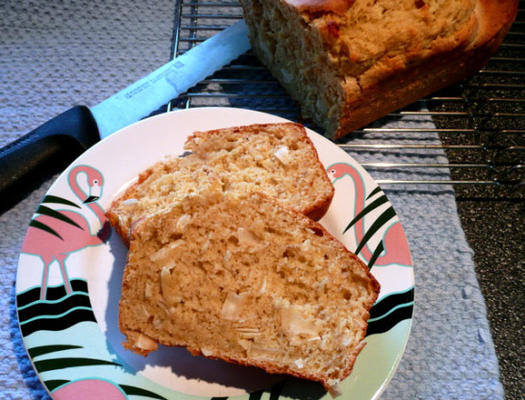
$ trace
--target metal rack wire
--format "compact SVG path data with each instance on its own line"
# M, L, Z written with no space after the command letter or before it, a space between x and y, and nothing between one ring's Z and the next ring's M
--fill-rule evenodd
M482 70L472 78L434 94L386 117L376 123L354 132L358 140L346 140L337 144L350 153L369 152L377 153L408 149L422 153L445 152L448 159L436 162L436 158L415 162L361 162L366 168L376 172L375 177L381 185L431 185L454 184L459 197L470 197L524 199L525 169L525 1L521 1L518 16L498 52ZM224 106L249 108L270 113L301 122L317 131L321 131L309 122L301 120L298 106L250 52L203 81L171 103L173 108L186 108L198 106ZM238 1L206 0L178 0L174 54L178 55L243 17ZM425 179L382 179L382 172L415 170L442 171L448 168L451 175L425 175ZM388 120L407 118L424 118L434 123L434 127L389 127ZM439 135L439 142L425 140L427 134ZM388 142L377 140L378 135L388 135Z

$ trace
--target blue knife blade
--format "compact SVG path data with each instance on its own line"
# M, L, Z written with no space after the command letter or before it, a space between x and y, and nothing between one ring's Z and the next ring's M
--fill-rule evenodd
M0 210L4 209L5 200L10 199L9 206L21 199L32 187L32 183L49 174L49 165L54 173L64 167L94 143L127 126L146 117L202 80L247 51L250 47L247 28L242 20L187 51L143 78L91 108L84 106L76 106L50 120L19 139L0 149Z

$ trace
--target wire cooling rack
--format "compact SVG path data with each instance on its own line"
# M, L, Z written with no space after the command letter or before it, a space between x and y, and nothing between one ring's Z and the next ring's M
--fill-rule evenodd
M362 162L381 186L400 185L431 185L454 184L458 199L509 199L524 200L525 173L525 1L521 1L517 18L497 53L481 71L471 78L419 101L353 133L354 140L346 138L338 144L352 155L362 152L373 152L378 155L397 150L409 150L431 155L435 152L445 152L448 159L429 157L429 161L419 159L415 162ZM209 106L225 106L247 108L270 113L305 124L318 132L323 131L310 122L301 119L298 106L250 51L172 102L171 108L183 108ZM238 1L212 1L178 0L175 19L174 55L178 55L242 18L242 11ZM418 118L434 123L429 127L389 127L388 121L407 117ZM428 170L423 179L382 177L391 171L407 171L416 170ZM433 132L440 140L436 143L417 140ZM389 136L388 143L374 139L383 134ZM450 175L431 173L450 169Z

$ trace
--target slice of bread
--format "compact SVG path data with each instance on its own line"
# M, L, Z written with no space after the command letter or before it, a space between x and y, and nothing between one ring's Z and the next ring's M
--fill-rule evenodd
M243 197L220 191L208 191L182 199L170 210L142 220L132 232L128 260L124 273L119 320L120 331L127 337L124 347L144 355L157 349L158 344L185 347L193 354L261 368L271 373L284 373L321 382L328 390L349 375L358 354L364 345L369 310L377 298L379 285L362 262L316 222L295 211L282 207L270 198L258 193Z
M173 203L179 201L188 194L197 193L202 189L222 187L225 192L235 191L241 193L261 192L278 200L282 205L293 209L315 219L321 218L329 207L334 190L314 147L302 125L293 123L278 123L276 124L262 124L228 128L196 133L189 137L184 147L193 153L183 158L174 158L157 164L141 174L139 180L113 202L106 215L121 237L127 243L131 227L142 218L170 208Z

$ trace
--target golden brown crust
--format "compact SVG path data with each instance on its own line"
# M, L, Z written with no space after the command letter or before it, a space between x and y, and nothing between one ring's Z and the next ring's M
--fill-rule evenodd
M331 182L326 173L322 175L322 177L326 186L330 187L330 193L323 197L319 199L308 207L302 210L304 214L315 221L321 219L326 213L329 208L335 192L335 190ZM320 168L324 170L324 167L319 159L319 155L313 143L306 132L305 127L300 124L295 124L300 128L303 133L303 140L307 142L312 149L314 149L316 161L317 166L313 168Z
M354 2L356 0L285 0L285 2L296 8L301 12L315 13L324 12L331 12L341 14L345 12Z
M449 9L438 16L440 5L424 0L413 2L375 2L355 1L346 13L312 13L300 5L294 6L295 1L269 0L258 5L252 0L241 0L249 28L253 48L261 60L301 106L303 115L326 129L327 137L338 138L416 100L471 75L484 65L499 46L517 13L517 0L460 0L445 3ZM394 16L387 22L380 13L384 5L399 16L397 25ZM328 7L330 2L312 0L312 4L319 8ZM377 25L374 40L361 33L374 31L371 20ZM263 14L268 20L260 21L259 14ZM274 15L280 15L279 21L275 23ZM308 49L298 51L294 48Z
M490 0L478 0L478 7L476 10L479 22L479 28L476 39L472 42L474 48L482 47L491 52L495 51L500 44L513 22L517 14L518 4L518 0L500 0L496 1Z
M304 126L298 123L292 122L282 122L280 123L266 123L234 126L227 128L210 130L206 131L196 131L192 134L186 139L185 146L189 143L193 141L197 138L202 135L218 135L222 133L226 129L236 133L243 134L249 134L246 132L246 128L250 128L250 130L262 130L269 127L274 126L277 124L283 127L292 127L298 129L302 132L302 139L310 142Z
M250 360L236 359L225 356L205 355L199 348L189 347L184 344L175 344L161 341L158 344L174 347L184 348L194 356L201 356L209 359L220 360L230 363L247 367L257 367L271 374L285 374L297 377L303 379L309 380L321 383L328 392L333 388L328 381L322 379L317 376L305 373L301 373L286 367L279 367L266 362L262 362L255 360ZM363 339L358 346L356 346L352 352L351 360L347 367L342 374L343 378L344 379L350 375L356 360L358 356L365 346L367 344ZM128 340L122 343L123 347L140 355L145 356L157 349L147 350L141 349L131 343ZM129 339L130 335L129 332L125 332ZM363 336L367 333L365 332Z
M466 78L475 73L487 63L490 57L498 48L511 25L517 13L517 0L505 0L496 2L489 0L479 0L476 12L478 20L478 27L473 40L465 47L455 48L443 53L439 53L416 67L394 73L395 78L385 79L363 91L360 99L346 102L339 127L334 135L335 139L342 137L354 130L359 128L436 91Z
M120 223L118 215L116 214L110 209L105 214L111 225L127 247L129 247L129 239L128 235L123 229L121 224Z
M156 167L160 165L163 167L164 163L160 162L142 172L138 175L137 180L122 193L117 196L112 202L111 205L105 214L111 224L126 246L129 247L130 235L130 227L122 222L116 210L118 210L120 204L127 199L133 198L139 184L143 183L148 177L152 175Z

